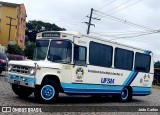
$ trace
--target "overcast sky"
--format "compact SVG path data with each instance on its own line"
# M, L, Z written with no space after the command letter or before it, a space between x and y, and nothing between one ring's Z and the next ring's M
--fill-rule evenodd
M122 23L112 19L110 19L104 15L98 12L93 12L93 17L99 18L102 20L93 20L92 23L96 25L91 27L91 34L100 36L105 38L109 40L111 39L117 42L121 42L121 43L153 51L154 55L154 61L160 60L160 33L153 34L147 34L149 33L154 30L160 30L160 0L2 0L5 2L20 3L24 3L26 8L27 14L27 20L40 20L46 22L54 23L57 25L70 31L77 31L86 34L87 26L84 22L88 21L87 15L90 13L91 7L101 12L103 12L124 20L140 25L147 27L148 29L141 28L128 25L126 23ZM125 37L120 39L116 37ZM142 35L146 34L148 35Z

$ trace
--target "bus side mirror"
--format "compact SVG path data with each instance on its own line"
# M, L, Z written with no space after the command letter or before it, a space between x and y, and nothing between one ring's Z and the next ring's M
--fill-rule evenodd
M73 64L73 68L74 68L76 64L75 65L75 61Z

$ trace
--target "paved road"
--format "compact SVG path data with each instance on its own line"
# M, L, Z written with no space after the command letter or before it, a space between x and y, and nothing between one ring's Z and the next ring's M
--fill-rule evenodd
M160 106L160 89L153 89L153 90L152 94L148 96L138 97L133 97L133 101L131 102L123 103L117 102L119 101L114 98L110 97L106 98L106 97L96 98L77 96L69 96L62 94L59 95L58 101L54 104L38 104L35 100L33 95L26 99L22 99L15 95L12 91L10 84L9 84L4 81L4 76L2 75L0 75L0 105L5 106L41 106L68 106L72 107L79 106L84 107L82 108L83 110L85 106L102 106L100 107L108 106ZM95 112L91 112L87 114L99 114L100 113ZM103 113L101 111L100 114L105 114L107 113ZM160 113L155 113L153 114L157 114L160 115ZM153 113L146 113L152 115ZM89 111L87 108L86 109L86 111ZM82 114L80 113L75 113L78 114ZM75 114L74 112L71 114ZM115 108L116 111L116 107ZM90 109L89 107L88 109ZM116 114L118 114L117 112ZM130 114L129 112L128 114Z

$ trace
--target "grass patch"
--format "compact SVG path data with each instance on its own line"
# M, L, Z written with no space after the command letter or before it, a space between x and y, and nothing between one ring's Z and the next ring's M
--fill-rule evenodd
M152 88L160 89L160 84L155 84L157 85L152 85Z

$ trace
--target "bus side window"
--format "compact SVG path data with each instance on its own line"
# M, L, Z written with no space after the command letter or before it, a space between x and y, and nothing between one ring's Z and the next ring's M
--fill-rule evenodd
M114 67L120 69L128 70L132 70L133 66L133 60L134 52L129 50L119 48L115 48L115 52L114 63Z
M82 46L75 45L74 48L74 63L77 65L86 65L86 60L87 48Z
M150 70L151 56L149 55L144 54L140 53L137 52L135 56L135 65L134 69L137 71L143 72L147 72L147 74Z

